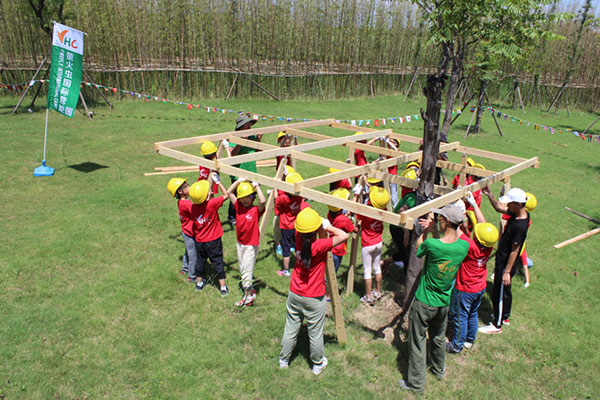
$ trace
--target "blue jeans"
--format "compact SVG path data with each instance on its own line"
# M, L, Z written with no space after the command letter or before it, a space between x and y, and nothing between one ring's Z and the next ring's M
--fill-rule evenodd
M457 313L455 317L455 332L452 344L457 350L462 350L465 341L473 343L475 341L478 328L478 311L485 289L475 293L469 293L456 290L456 297Z
M335 270L336 274L341 264L343 257L344 256L340 256L333 254L332 254Z

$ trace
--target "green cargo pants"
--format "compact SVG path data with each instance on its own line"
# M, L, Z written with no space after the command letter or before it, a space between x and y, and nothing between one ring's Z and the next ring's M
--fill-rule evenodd
M419 392L424 394L427 368L426 364L427 356L427 339L426 334L429 333L430 343L430 350L431 372L442 379L445 369L445 358L446 348L445 335L447 320L448 307L432 307L415 299L411 308L410 314L409 333L409 358L408 377L407 381L410 387Z
M310 357L313 364L320 364L323 360L324 349L323 334L326 310L326 304L324 296L316 298L300 296L290 291L286 303L287 312L285 328L281 344L280 360L289 362L293 350L296 344L297 338L303 319L306 318L307 324L310 347Z

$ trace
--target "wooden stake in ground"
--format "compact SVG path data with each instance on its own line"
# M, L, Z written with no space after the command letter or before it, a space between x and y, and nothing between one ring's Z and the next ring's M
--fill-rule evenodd
M277 195L277 189L273 188L267 200L264 213L259 227L259 243L262 243L268 222L273 211L275 202L275 199ZM275 179L280 180L282 177L287 163L287 159L283 158L275 175Z
M326 275L328 291L330 296L332 309L334 318L338 343L343 344L347 344L347 337L343 317L343 313L335 269L333 260L332 253L328 251L326 269Z

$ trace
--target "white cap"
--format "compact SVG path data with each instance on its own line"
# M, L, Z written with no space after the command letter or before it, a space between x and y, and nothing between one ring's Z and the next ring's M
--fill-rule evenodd
M466 212L466 208L465 204L463 200L458 200L452 204L456 204L461 210L463 214Z
M517 203L526 203L527 199L527 197L526 193L522 190L518 188L512 188L503 196L499 197L499 202L504 203L516 202Z

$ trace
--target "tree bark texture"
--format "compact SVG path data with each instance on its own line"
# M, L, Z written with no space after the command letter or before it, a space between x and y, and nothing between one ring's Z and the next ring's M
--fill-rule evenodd
M472 133L479 133L481 124L481 118L483 111L484 104L485 98L485 93L487 85L487 80L481 80L480 83L479 97L476 109L476 119L474 128Z

